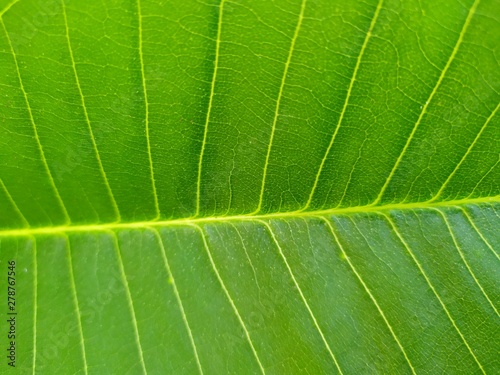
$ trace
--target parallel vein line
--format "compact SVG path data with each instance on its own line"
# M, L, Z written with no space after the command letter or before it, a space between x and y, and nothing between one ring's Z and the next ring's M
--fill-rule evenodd
M219 64L219 56L221 37L222 27L223 11L225 0L221 0L219 6L219 15L218 19L216 43L215 54L214 69L211 84L209 100L205 123L203 137L200 154L198 165L197 187L196 200L196 208L195 217L200 214L201 196L201 178L202 172L203 160L206 144L208 134L208 130L211 114L213 104L213 100L215 91L215 85L217 77L218 68Z
M477 134L475 138L468 148L466 152L445 181L434 197L431 198L430 201L434 201L438 199L450 181L459 169L465 160L469 155L484 131L492 119L500 108L500 101L496 107L487 119Z
M147 374L146 366L145 365L143 351L140 338L134 304L133 301L128 282L125 271L120 248L116 234L114 231L109 231L113 240L116 252L118 259L118 265L120 269L120 273L127 297L127 301L128 303L133 325L134 331L135 340L137 345L138 352L143 373Z
M19 66L15 52L9 35L4 22L0 16L0 21L8 41L9 47L14 60L17 74L21 90L23 94L34 133L37 144L40 154L42 163L47 174L49 178L49 182L55 194L66 221L67 224L71 223L71 221L66 208L57 188L55 182L51 173L41 144L36 125L29 102L27 94L25 90L23 82L21 76Z
M480 179L476 184L468 196L468 197L472 197L474 194L476 190L481 184L489 175L500 163L500 153L497 160L489 169Z
M474 281L481 291L483 295L496 313L499 318L500 315L497 309L489 297L477 278L466 259L464 254L459 245L450 223L447 217L442 211L438 209L433 209L436 211L442 216L453 241L454 245L458 252L468 271L474 280Z
M150 175L152 186L156 215L155 220L160 217L160 213L158 197L157 193L156 186L153 162L152 157L150 140L149 123L149 104L147 92L147 88L145 74L144 66L143 47L143 32L142 21L141 0L137 0L138 17L139 39L139 54L141 69L141 76L144 99L145 99L145 124L147 147L149 163Z
M309 195L308 200L302 210L306 210L310 206L322 172L325 164L335 140L344 118L345 113L348 106L351 94L364 53L372 34L372 32L377 21L384 0L380 0L377 6L372 19L356 62L354 70L348 88L341 113L335 129L332 136L329 144L326 150L317 172L313 186Z
M432 291L441 305L447 316L450 321L457 332L478 366L482 373L486 375L484 368L478 360L464 336L458 327L455 321L452 317L449 311L434 287L430 281L426 273L407 243L400 233L396 226L390 217L386 213L381 213L386 219L392 228L394 232L401 242L410 256L413 260L417 266L420 272L426 281L429 287Z
M209 258L210 262L218 280L231 305L233 310L239 321L245 333L248 342L252 350L254 356L260 368L262 374L265 374L265 371L253 343L248 330L226 286L216 266L211 253L205 234L201 228L197 225L191 225L194 227L200 232L204 246Z
M98 162L101 175L104 182L116 216L117 217L117 221L121 221L121 216L116 201L109 183L109 181L103 167L102 161L98 150L96 141L94 136L87 109L83 92L81 87L77 70L70 38L69 31L66 9L65 1L61 0L64 19L67 44L77 87L78 89L85 118L95 154Z
M19 0L14 0L8 4L4 9L0 11L0 18L3 17L3 16L7 11L11 9L12 6L19 2Z
M153 232L161 248L162 252L162 256L164 263L164 265L170 278L174 293L176 299L178 304L182 319L187 331L189 338L191 346L193 350L199 373L203 375L203 371L201 365L197 349L194 339L193 334L188 321L187 318L178 289L167 258L166 253L162 239L156 228L151 227L147 229L149 229Z
M245 243L243 237L238 229L236 225L235 225L231 222L227 223L233 227L233 228L238 236L244 251L246 258L248 261L253 273L255 282L260 292L260 287L259 282L257 276L256 270L250 257Z
M489 242L480 231L466 210L459 206L456 206L456 208L460 209L469 222L472 226L476 232L491 251L496 257L500 261L500 257L498 253L494 250L492 246Z
M441 84L458 51L471 20L475 12L480 0L476 0L469 11L457 41L448 60L437 81L437 82L424 105L416 122L406 142L393 167L379 193L375 200L373 201L372 205L378 204L382 198L386 190L401 162L423 118L427 111L427 109Z
M71 245L70 240L68 236L66 236L67 249L68 257L68 262L70 277L72 293L73 300L75 307L77 318L78 327L78 331L80 336L81 348L82 356L84 364L84 374L88 375L88 366L86 357L86 353L85 342L83 332L81 312L77 293L76 289L76 285L74 275L73 264L71 250Z
M403 355L413 374L416 374L415 370L405 350L394 331L393 327L389 322L385 314L378 303L376 299L351 261L344 248L340 242L336 234L332 225L328 219L324 217L320 216L318 218L322 219L327 225L337 245L340 249L344 257L348 263L352 271L361 284L371 300L375 306L378 312L384 321L390 332L392 336L396 342Z
M33 297L34 301L33 312L33 347L32 370L32 375L35 375L36 369L37 345L37 320L38 298L38 276L37 253L37 248L36 237L32 238L34 244L33 249Z
M267 176L267 171L274 139L275 131L280 109L281 101L288 72L293 53L303 19L307 0L302 0L302 2L297 24L291 42L289 51L285 65L277 98L274 116L271 131L264 167L258 205L254 213L257 213L261 211Z
M447 207L461 205L500 204L500 196L487 197L449 201L445 201L430 203L421 202L417 203L391 204L376 206L369 205L364 206L337 208L313 211L295 212L281 212L258 215L248 215L220 216L192 218L184 218L159 221L144 221L121 223L88 224L78 225L69 225L46 227L15 229L6 229L0 230L0 237L5 236L23 236L41 234L49 234L65 232L78 232L101 231L120 229L128 229L153 227L186 225L200 223L242 221L251 221L261 219L287 219L312 217L322 215L345 215L357 213L370 213L400 210L428 209L435 207Z
M268 223L262 220L254 220L262 223L266 227L274 242L277 247L282 258L294 283L307 310L328 352L340 374L344 374L343 373L335 356L332 351L330 346L319 324L302 291L288 262L288 261L283 252L281 246L276 237L274 232L271 227Z
M500 216L497 211L498 210L493 210L493 211L496 217L497 216L499 219L500 217ZM493 204L491 204L489 205L493 207Z
M283 219L304 218L321 215L346 215L358 213L383 212L385 211L404 210L427 209L434 207L447 207L460 205L485 204L500 203L500 196L487 197L436 202L432 203L420 202L419 203L389 204L378 206L366 205L368 206L347 207L313 211L307 211L299 212L295 211L289 212L279 212L260 215L247 215L219 216L192 218L176 219L157 221L141 221L122 223L89 224L77 225L65 225L50 227L29 228L17 229L6 229L0 230L0 236L25 236L39 234L47 234L65 232L78 232L101 231L120 229L127 229L168 226L186 225L200 223L240 221L249 221L263 219Z
M18 207L15 201L9 192L7 188L3 182L1 178L0 179L0 184L6 195L14 210L18 215L25 226L26 227L30 227L29 223L28 222Z

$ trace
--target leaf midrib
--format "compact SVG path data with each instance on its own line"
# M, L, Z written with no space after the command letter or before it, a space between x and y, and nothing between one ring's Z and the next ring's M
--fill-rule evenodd
M82 232L105 231L120 229L141 229L152 227L171 226L188 225L212 222L253 221L258 220L303 218L333 215L340 215L360 213L372 213L397 210L402 211L409 211L419 209L435 209L458 206L485 204L500 203L500 195L490 197L468 198L457 200L453 200L434 202L430 201L411 203L397 203L381 205L367 205L351 207L323 209L322 210L281 212L262 214L248 214L221 216L181 218L177 219L143 221L122 223L118 222L91 224L50 226L42 227L30 227L14 229L6 229L0 230L0 237L19 236L23 236L64 233L67 232Z

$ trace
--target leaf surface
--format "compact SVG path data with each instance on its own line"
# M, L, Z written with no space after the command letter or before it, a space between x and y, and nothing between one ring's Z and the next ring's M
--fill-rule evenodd
M441 1L385 0L344 2L339 0L249 1L244 0L170 1L1 0L0 5L0 133L0 265L7 274L9 261L16 261L16 368L22 373L57 374L226 374L335 374L494 374L500 372L500 165L500 69L499 65L500 3L496 0ZM6 304L0 311L2 322L11 317Z

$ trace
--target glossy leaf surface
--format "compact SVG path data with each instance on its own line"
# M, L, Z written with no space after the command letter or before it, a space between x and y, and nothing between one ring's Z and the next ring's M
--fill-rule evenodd
M498 0L437 1L409 0L342 1L338 0L224 0L188 1L0 0L0 265L7 276L9 262L16 261L16 369L21 373L54 374L258 374L495 374L500 372L500 114L500 4ZM3 303L0 318L5 322L9 308ZM8 276L1 277L1 290L7 290Z

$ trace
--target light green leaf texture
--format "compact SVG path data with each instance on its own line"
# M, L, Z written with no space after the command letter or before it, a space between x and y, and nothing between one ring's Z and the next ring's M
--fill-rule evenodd
M500 374L500 0L0 0L0 321L1 373L47 374ZM8 367L7 262L16 261L16 368Z

